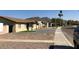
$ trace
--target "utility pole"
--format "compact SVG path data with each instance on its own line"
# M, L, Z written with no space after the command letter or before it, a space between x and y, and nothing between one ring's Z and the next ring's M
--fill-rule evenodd
M61 9L58 15L59 17L61 19L61 18L63 15L63 14ZM61 20L60 20L60 25L62 25L62 24Z

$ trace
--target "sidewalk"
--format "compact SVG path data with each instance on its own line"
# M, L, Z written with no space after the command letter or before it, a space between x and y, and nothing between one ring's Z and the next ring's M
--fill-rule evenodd
M61 27L58 27L56 30L54 39L54 43L55 41L54 45L61 45L70 46L74 47L75 46L71 44L68 40L63 33L61 29Z

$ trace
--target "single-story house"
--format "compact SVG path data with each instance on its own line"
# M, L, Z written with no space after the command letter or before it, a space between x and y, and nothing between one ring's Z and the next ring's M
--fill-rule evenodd
M22 19L10 17L0 16L0 33L6 33L17 32L29 30L33 30L40 29L44 27L48 27L48 22L40 20L33 19L29 20L31 19Z
M6 17L0 16L0 32L5 33L18 32L28 30L28 29L31 30L32 24L37 23L35 21L31 20L32 21L28 20L21 19L10 17Z
M34 19L36 18L32 19L34 18L29 18L29 20L33 21L31 20L33 20L38 24L36 25L38 30L39 29L46 27L46 28L51 27L52 27L52 25L51 20L43 19ZM24 19L27 20L28 20L28 19ZM35 27L35 26L34 25L34 27Z

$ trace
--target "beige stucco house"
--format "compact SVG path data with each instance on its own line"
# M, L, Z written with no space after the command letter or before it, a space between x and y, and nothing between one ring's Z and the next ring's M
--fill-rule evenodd
M0 33L6 33L17 32L29 30L35 30L40 29L46 27L48 27L48 22L34 19L29 20L31 19L21 19L10 17L8 17L0 16Z
M33 19L25 19L27 20L31 20L32 22L32 20L36 22L34 27L38 29L51 27L52 25L51 21L50 20L42 19L35 19L31 18Z

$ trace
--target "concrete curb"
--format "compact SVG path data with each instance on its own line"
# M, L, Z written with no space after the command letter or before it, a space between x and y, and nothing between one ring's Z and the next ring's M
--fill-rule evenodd
M55 38L54 38L54 41L57 41L54 43L55 45L67 45L67 46L72 46L72 47L75 47L68 40L64 34L61 29L62 27L58 27L55 33ZM56 35L58 35L56 36ZM58 41L58 42L57 42Z
M65 40L69 44L69 46L71 46L74 47L74 45L72 44L71 43L68 39L67 37L69 37L70 38L67 34L62 32L67 39L67 40L66 39ZM66 36L68 36L66 37Z
M17 40L5 39L1 39L0 42L25 42L38 43L53 43L55 41L51 40L29 40L31 39L26 40L22 40L16 39Z

